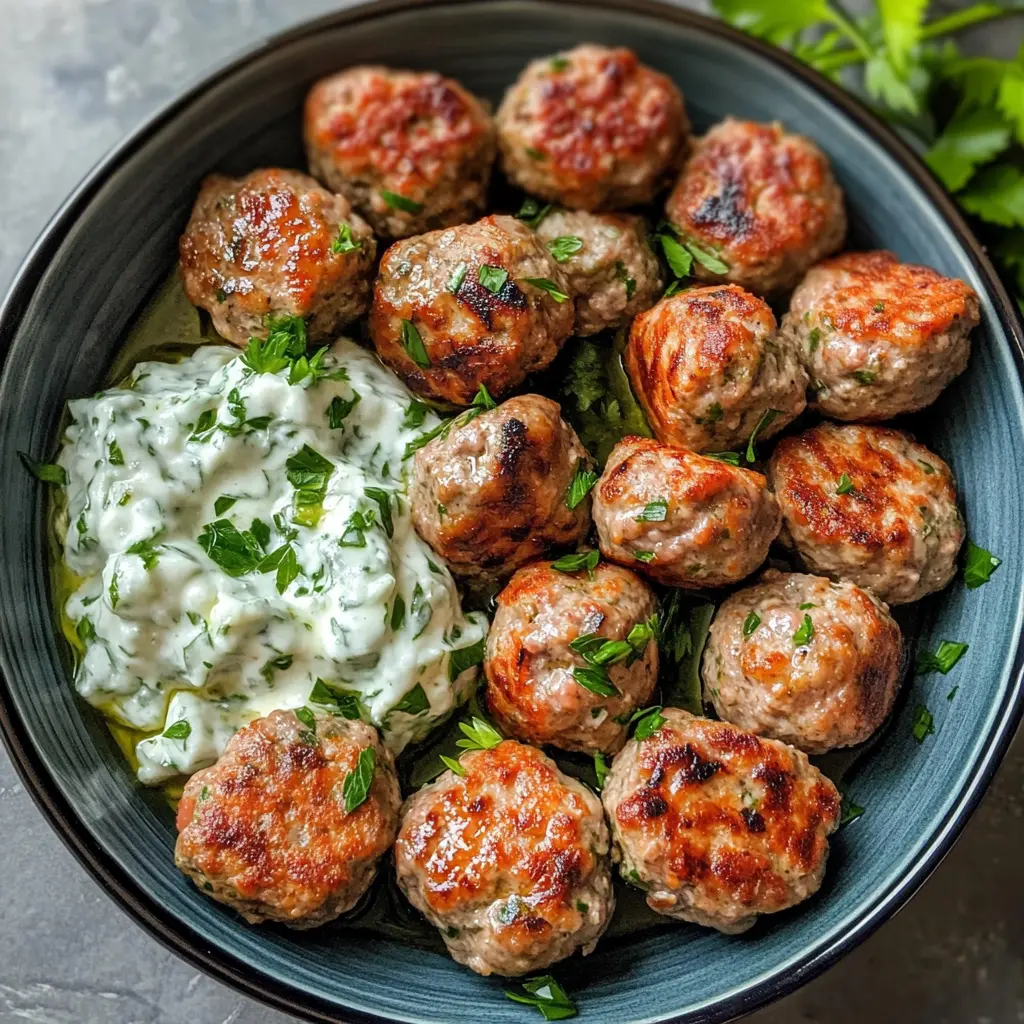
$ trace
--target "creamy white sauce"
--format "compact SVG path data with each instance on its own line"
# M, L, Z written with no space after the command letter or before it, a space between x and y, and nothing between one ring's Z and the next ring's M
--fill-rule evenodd
M372 355L345 339L332 348L326 365L345 368L348 379L288 384L288 372L253 374L232 347L204 346L179 363L145 362L136 367L127 386L74 402L59 461L66 471L68 523L63 552L67 568L83 580L66 603L66 613L86 645L74 682L80 695L121 724L153 735L137 743L138 777L150 785L214 762L235 730L256 717L306 704L316 680L357 695L393 752L422 737L473 689L475 667L449 681L450 653L482 642L488 624L481 614L463 615L453 578L412 527L405 491L405 444L439 422L429 411L418 426L405 420L413 397ZM225 519L244 532L257 520L270 528L264 554L290 543L300 573L279 592L277 570L232 575L211 558L199 541L206 525ZM285 463L307 445L333 465L322 502L304 515ZM387 491L394 535L387 536L379 501L366 494L367 487ZM360 397L336 429L328 421L332 399L350 404L356 392ZM353 530L353 523L373 514L372 526ZM218 515L217 499L236 499ZM196 426L214 422L218 425L196 436Z

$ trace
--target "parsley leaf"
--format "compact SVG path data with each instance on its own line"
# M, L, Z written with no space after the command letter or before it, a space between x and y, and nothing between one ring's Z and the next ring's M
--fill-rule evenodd
M392 209L411 214L418 214L422 212L424 208L424 203L413 200L401 194L386 190L379 190L379 195Z
M989 581L993 572L1001 565L1001 560L990 552L968 540L964 573L964 582L968 589L976 589Z
M546 243L546 248L556 262L565 263L576 253L583 249L584 241L580 236L566 235L557 237Z
M535 1007L548 1022L576 1017L578 1011L575 1005L552 975L544 975L524 980L520 983L527 995L508 989L504 990L505 997L515 1002Z
M915 661L915 672L920 675L937 672L947 675L968 650L969 644L965 642L956 642L944 640L939 645L935 652L922 651L918 652Z
M356 720L369 717L360 696L357 692L338 687L330 686L321 679L317 678L308 698L308 702L332 709L332 713L336 713L349 720Z
M52 463L46 463L38 462L26 453L19 451L18 455L26 469L37 479L45 483L56 486L62 486L67 484L67 474L62 466Z
M522 279L524 282L548 293L553 300L560 304L568 301L569 296L560 290L554 282L547 278L539 277L527 277Z
M183 741L187 739L191 734L191 724L186 720L182 719L174 723L162 732L163 737L170 739L179 739Z
M484 719L474 715L468 723L461 721L457 725L465 738L456 741L456 746L462 749L470 750L479 749L484 750L493 748L503 742L503 737L491 724Z
M488 265L483 265L479 268L478 275L478 283L493 294L497 294L501 291L509 277L508 271L502 268Z
M344 421L361 399L361 395L353 389L353 397L349 399L344 399L339 396L335 396L328 407L327 414L330 429L341 429Z
M430 710L430 704L422 685L417 683L414 687L403 696L399 703L395 705L394 710L414 716Z
M659 705L639 710L631 716L630 723L636 722L636 727L633 734L633 738L641 742L649 738L657 732L666 721L661 712L663 707Z
M350 814L366 801L372 784L376 765L376 751L374 747L367 747L360 752L355 770L346 775L343 785L343 793L345 812Z
M749 638L757 630L761 623L762 619L755 611L750 611L746 617L742 627L742 631L744 638Z
M935 732L933 715L926 706L922 704L918 704L916 708L912 725L912 733L918 744L922 744L927 736Z
M353 236L351 227L348 223L344 223L339 224L337 236L331 243L331 252L335 254L342 254L358 250L362 248L362 241L356 241Z
M814 628L813 623L809 615L805 613L801 624L793 635L792 640L795 646L804 646L810 643L814 635Z
M756 460L756 453L755 446L758 436L781 414L780 410L770 408L765 411L754 428L749 439L746 451L746 461L753 464Z
M644 508L635 518L637 522L661 522L665 520L667 516L668 506L668 500L664 498L659 498L647 503Z
M574 476L566 492L565 504L571 511L581 504L598 480L597 473L587 469L584 463L580 462L577 466Z
M391 493L381 488L375 487L366 487L364 491L365 495L376 503L380 511L380 523L389 539L393 536L393 522L391 508Z
M229 575L236 578L254 570L264 556L259 544L250 532L241 532L228 519L219 519L212 523L205 524L198 539L199 544L210 558Z
M604 754L600 752L593 753L594 767L597 783L597 789L602 791L610 769Z
M302 317L290 316L267 317L268 335L266 339L255 337L251 338L247 347L240 358L245 366L253 372L274 374L290 366L293 361L304 355L306 347L306 326Z
M596 568L600 559L600 552L596 549L562 556L551 563L551 568L557 571L568 574L584 570L591 572Z
M402 345L413 362L421 368L429 368L432 364L421 336L415 325L410 320L405 319L401 320L401 341Z
M454 650L450 654L448 671L449 681L453 682L463 672L480 664L483 660L485 648L485 638L482 638L474 644L467 647Z
M577 666L572 670L575 681L585 688L601 696L618 696L620 691L613 685L608 677L607 673L603 667L585 667Z
M548 204L541 206L535 198L527 197L523 201L519 211L516 215L518 219L522 220L530 227L535 230L552 209L552 205Z
M844 495L849 493L854 490L852 481L848 474L844 472L841 476L836 488L836 495Z

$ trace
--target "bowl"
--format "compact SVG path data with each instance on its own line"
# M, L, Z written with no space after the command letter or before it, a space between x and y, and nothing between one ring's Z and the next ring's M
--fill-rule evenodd
M172 812L136 782L101 719L71 690L69 660L51 606L44 519L47 495L17 462L19 449L47 458L55 449L65 401L96 390L132 321L168 273L200 179L212 169L239 173L266 163L302 166L299 109L313 79L349 64L371 62L441 70L494 102L529 59L584 41L626 45L679 82L698 130L728 114L761 120L779 119L826 149L849 201L853 244L885 247L970 282L981 295L982 317L969 370L913 428L950 462L958 479L971 537L1003 558L1003 566L981 591L955 584L904 619L920 647L945 639L968 640L971 651L949 678L932 675L908 680L883 738L842 783L866 813L835 838L825 884L816 898L736 939L690 926L670 926L605 940L591 957L564 962L557 971L588 1022L723 1021L777 998L818 973L866 936L906 901L949 849L985 790L1021 714L1021 508L1024 503L1024 441L1021 326L987 259L947 197L906 147L855 101L784 54L701 17L652 2L505 0L428 3L400 0L350 9L290 31L235 60L187 92L112 152L69 198L31 251L0 313L0 478L7 480L0 532L0 727L26 787L79 860L138 923L190 962L256 998L312 1020L521 1023L534 1012L503 999L500 980L478 978L439 953L345 925L299 935L280 928L253 928L206 898L174 868ZM920 702L932 708L936 732L918 743L911 727Z

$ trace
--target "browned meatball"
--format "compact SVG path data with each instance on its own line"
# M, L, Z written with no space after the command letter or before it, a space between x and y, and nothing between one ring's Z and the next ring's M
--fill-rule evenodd
M483 383L495 398L504 396L532 372L549 365L572 330L573 308L564 275L534 234L523 222L509 216L490 216L470 225L463 225L401 241L390 247L381 261L369 323L370 333L380 358L416 392L434 399L468 406Z
M731 933L746 931L760 914L781 912L814 894L821 885L828 852L828 836L838 825L841 798L833 784L809 763L805 754L781 743L760 738L731 724L695 717L680 709L668 708L662 712L665 722L648 739L632 739L614 761L602 795L623 877L646 890L648 906L661 914Z
M980 323L977 293L961 280L948 278L927 267L901 263L891 252L847 253L811 268L793 295L782 329L800 352L812 381L817 409L840 420L881 420L919 410L933 403L944 388L966 368L970 352L970 332Z
M487 708L505 732L531 744L550 744L567 750L616 752L626 740L628 720L633 711L644 706L654 690L658 671L658 654L652 619L657 607L653 592L637 575L603 562L590 572L563 573L542 561L519 570L498 597L498 606L488 637L485 662Z
M347 199L330 193L310 177L295 171L271 169L254 171L240 180L212 174L204 182L179 245L181 274L188 300L209 312L219 335L241 347L252 337L268 335L267 319L278 314L305 317L311 342L332 341L337 331L363 314L369 306L371 270L377 247L368 225L352 211Z
M840 248L847 228L843 195L833 176L828 159L815 144L775 123L761 124L728 118L708 131L696 144L667 203L666 215L684 237L726 264L726 270L712 270L696 259L693 272L703 279L732 281L761 295L791 290L812 264Z
M590 525L590 495L570 510L567 501L568 489L575 475L592 465L588 455L572 428L562 420L558 404L540 395L522 395L453 428L446 437L438 437L416 453L410 498L413 522L419 535L461 576L493 578L507 575L555 547L574 547L585 537Z
M494 747L461 755L461 776L450 770L406 800L394 853L398 883L412 904L438 927L452 957L478 973L515 976L539 970L578 951L590 954L608 924L615 904L608 857L609 839L599 799L581 783L561 773L555 763L535 748L507 740Z
M868 589L890 605L911 602L946 586L956 571L956 557L965 535L965 527L957 506L956 484L945 461L902 432L878 426L822 424L800 435L782 439L769 462L769 475L784 517L783 539L790 541L810 571L837 579L846 579Z
M701 451L721 451L745 444L753 431L768 414L758 435L762 440L780 431L806 408L807 375L801 365L797 345L776 333L776 319L767 303L734 285L693 288L665 299L634 320L624 359L636 394L658 439Z
M506 176L528 193L580 210L618 209L650 202L677 169L687 146L689 127L682 96L671 79L641 64L634 53L626 49L587 44L531 63L506 93L497 115L501 156Z
M864 742L881 725L891 709L898 689L902 648L901 631L884 604L868 592L852 584L821 577L768 570L757 584L734 593L720 606L711 625L702 665L705 700L712 703L719 717L758 734L792 744L812 755Z
M575 300L574 335L585 336L624 325L636 315L652 306L662 294L664 283L660 262L649 244L647 225L642 217L622 214L596 214L555 209L545 215L537 227L537 233L562 269Z
M457 82L433 72L401 71L378 66L354 67L318 81L309 93L305 104L304 135L311 172L331 189L344 195L381 235L397 238L470 221L482 212L496 152L496 131L488 109Z
M175 864L213 898L234 908L249 922L278 921L295 928L311 928L329 921L352 908L372 883L380 857L389 849L397 832L400 795L391 755L371 726L339 717L315 715L308 709L277 711L242 728L230 740L217 764L190 777L178 807ZM371 780L369 786L355 784L364 775Z
M593 513L602 554L611 560L634 568L659 582L678 587L703 587L728 585L750 574L763 562L782 522L779 507L761 474L681 448L645 438L626 437L616 445L595 488Z

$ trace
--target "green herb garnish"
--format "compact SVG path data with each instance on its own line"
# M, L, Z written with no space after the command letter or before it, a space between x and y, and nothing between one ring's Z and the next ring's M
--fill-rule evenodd
M638 522L661 522L665 520L667 516L668 506L668 500L664 498L659 498L647 503L644 508L634 519Z
M519 211L516 215L518 219L522 220L530 227L535 230L546 216L550 213L553 207L550 203L542 206L536 200L531 197L527 197L523 201Z
M564 263L583 248L584 244L582 237L571 235L557 237L546 243L546 248L556 262Z
M849 493L854 490L852 481L848 474L844 472L841 476L836 488L836 495L844 495Z
M568 300L569 296L558 288L553 281L547 278L539 277L527 277L522 279L524 282L548 293L550 297L560 304Z
M421 368L429 368L432 364L418 329L410 320L405 319L401 320L401 344L414 363Z
M481 717L473 716L469 723L459 721L458 726L464 737L456 741L456 747L467 750L484 750L494 748L503 741L503 737L491 724Z
M756 460L755 444L760 433L764 430L781 414L780 410L774 409L767 409L762 415L750 436L746 452L746 461L753 464Z
M328 424L331 429L341 429L344 421L361 399L361 395L354 391L352 399L345 399L335 395L327 409Z
M814 626L809 614L805 614L802 623L794 634L792 638L794 645L799 646L804 646L809 644L814 635Z
M508 271L502 268L489 265L484 265L479 268L478 275L478 280L481 286L488 290L493 294L498 294L502 289L509 277Z
M191 734L191 724L186 720L182 719L174 723L165 730L161 735L165 738L185 741Z
M376 751L374 747L367 747L360 752L355 770L346 775L343 785L344 806L346 813L351 813L366 801L372 784L376 765Z
M430 706L429 700L421 684L417 684L405 694L399 703L395 705L394 710L415 716L429 710Z
M915 672L920 675L936 672L947 674L952 669L968 650L968 643L943 640L934 653L926 651L918 652L915 661Z
M762 619L756 612L752 611L746 617L742 627L742 631L744 638L749 638L757 630L761 623Z
M506 997L512 1001L536 1008L548 1022L571 1018L577 1015L576 1006L552 975L544 975L524 980L520 984L526 995L509 989L503 990Z
M967 547L964 571L964 582L968 589L976 589L989 581L993 572L1000 566L1001 560L990 552L969 540Z
M398 193L386 190L379 190L379 195L392 209L411 214L418 214L422 212L424 208L424 204L411 199Z
M579 506L596 483L598 479L597 473L587 469L581 461L577 466L574 476L566 492L565 501L566 506L571 510Z
M919 744L923 743L926 737L935 732L933 715L925 705L921 704L916 706L912 727L912 733L915 739Z
M485 638L482 638L474 644L467 647L454 650L450 653L448 672L449 680L453 681L463 672L481 663L484 657L485 645Z
M338 232L330 247L332 253L337 254L342 254L361 249L362 245L362 241L357 241L353 238L351 226L346 223L341 223L338 228Z
M67 484L67 474L63 467L54 463L43 463L34 459L25 452L19 451L18 455L26 469L37 479L45 483L56 486L62 486Z
M584 570L591 572L595 569L600 559L600 552L596 549L567 555L562 556L551 563L551 568L560 572L568 574Z

